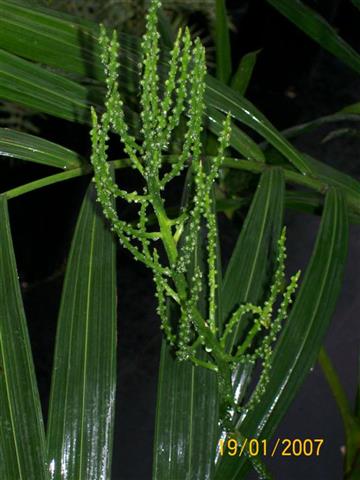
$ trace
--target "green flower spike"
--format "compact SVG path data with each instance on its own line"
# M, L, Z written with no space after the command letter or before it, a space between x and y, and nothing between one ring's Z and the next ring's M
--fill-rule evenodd
M277 267L269 294L263 306L248 304L239 306L220 332L216 323L217 313L217 227L212 191L223 163L225 150L229 145L231 122L229 114L224 122L216 157L204 162L201 139L203 124L206 67L204 49L199 40L192 41L188 30L178 32L170 57L167 77L161 90L158 71L159 63L159 34L157 28L157 12L161 2L152 0L148 11L146 32L142 44L142 66L140 86L141 124L141 144L129 133L118 85L119 45L115 31L110 39L102 26L100 35L101 59L105 69L107 91L104 112L100 119L92 108L92 162L98 198L104 213L121 244L131 252L135 259L144 263L153 273L158 304L157 311L161 321L161 328L167 341L175 350L180 361L192 361L197 366L210 369L218 375L220 400L220 414L227 427L231 411L247 412L258 402L266 387L270 375L273 345L281 329L298 282L299 273L292 277L273 320L274 305L283 289L285 274L285 228L279 240ZM107 159L108 140L110 130L119 136L133 168L142 176L145 186L142 192L129 192L118 187L112 177ZM187 167L191 169L193 184L193 195L187 208L175 219L169 219L164 204L163 189ZM235 404L231 378L234 369L241 363L254 363L258 361L262 364L262 371L257 384L246 405L240 406ZM206 274L196 266L192 275L186 275L196 249L200 227L206 230ZM186 118L186 131L181 151L173 162L164 169L168 149L182 117ZM244 339L229 352L227 346L227 340L244 314L251 318L252 324ZM113 201L118 198L138 206L138 219L134 224L119 218ZM179 316L178 325L172 325L169 320L168 306L169 300L178 306ZM204 287L207 297L207 314L205 319L198 309L198 303ZM158 226L156 230L149 229L148 214L156 216ZM158 251L162 245L167 259L162 262Z

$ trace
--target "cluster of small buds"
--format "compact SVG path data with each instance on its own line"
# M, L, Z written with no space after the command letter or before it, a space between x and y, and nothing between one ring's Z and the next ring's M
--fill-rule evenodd
M284 322L288 314L288 309L293 300L291 300L298 286L298 282L300 275L300 271L291 277L290 282L286 288L279 307L276 313L276 317L272 319L275 302L284 289L286 249L285 243L286 239L286 228L284 228L278 242L277 267L274 276L269 295L263 306L261 307L250 304L241 305L232 317L226 327L222 338L223 342L225 338L229 335L236 324L235 318L243 315L249 313L256 315L253 326L243 342L238 347L234 358L243 363L255 364L260 359L262 370L255 388L248 402L242 406L237 406L237 412L242 413L252 410L260 400L265 390L270 378L270 372L272 364L273 345L276 340ZM263 336L255 347L254 346L256 336L262 333Z
M161 106L161 110L162 114L159 119L158 132L161 148L167 150L171 136L174 131L179 125L181 116L185 109L185 100L187 99L188 85L188 71L191 58L191 39L189 30L186 29L184 35L180 28L174 47L171 53L168 79L165 82L165 88L164 97ZM185 162L179 161L174 164L172 173L164 177L161 181L163 186L174 177L179 174ZM176 101L173 103L173 95L176 90Z
M159 33L157 29L157 12L161 5L159 1L153 0L150 4L146 24L147 28L141 45L143 54L142 65L143 67L142 78L140 82L142 90L141 99L141 103L142 109L141 114L144 152L149 162L155 163L154 159L150 159L156 144L156 131L159 115L159 97L158 93L159 79L158 71L159 49ZM146 168L151 167L146 164Z
M185 272L191 260L191 257L196 245L202 217L206 220L208 231L208 248L210 248L208 258L210 262L209 267L210 274L214 279L216 276L216 269L214 260L216 245L216 223L213 218L214 210L212 196L212 189L214 182L219 174L220 167L224 158L224 152L229 143L231 127L229 114L225 119L223 130L219 140L219 148L217 156L213 159L208 175L205 171L206 166L203 162L199 155L193 157L192 166L194 178L195 192L193 202L193 208L189 214L188 230L187 235L180 251L175 268L180 273ZM213 292L213 286L210 290Z
M159 96L159 34L157 28L157 11L161 3L154 0L150 4L147 20L147 28L142 44L141 115L143 141L141 145L130 135L125 118L123 101L120 96L118 83L119 55L119 45L116 32L109 38L103 26L100 31L101 59L104 65L107 91L105 102L106 109L100 119L92 108L92 154L91 159L94 169L94 179L98 192L98 199L113 231L117 234L122 245L134 255L135 259L141 261L153 270L159 314L165 336L172 345L178 340L179 357L184 358L188 356L196 328L192 318L191 308L196 307L202 286L201 276L196 272L183 293L181 302L174 278L169 279L168 273L175 265L175 275L184 277L196 247L201 221L207 223L208 237L209 294L210 298L209 323L214 331L216 276L216 222L211 194L213 184L218 174L230 134L230 118L226 120L220 140L219 154L208 168L209 174L205 175L201 154L202 144L201 138L206 74L205 52L199 40L193 42L188 29L180 30L171 53L167 78L164 84L163 97ZM107 146L110 129L119 136L132 165L143 176L146 185L142 194L121 189L115 183L107 161ZM180 174L188 163L192 166L195 190L191 208L187 208L178 219L173 219L171 228L160 192L174 177ZM187 130L182 150L168 172L162 175L163 151L167 149L173 132L179 126L181 116L187 110ZM136 226L118 218L115 203L116 197L139 205L139 218ZM181 315L177 332L172 332L172 327L167 321L166 302L170 297L179 304ZM163 243L168 254L169 266L161 266L154 243L160 239ZM149 231L147 217L148 212L153 211L159 222L159 231ZM187 233L181 242L178 241L185 224Z
M146 31L142 44L141 112L140 116L142 141L141 146L129 132L124 113L124 105L119 93L118 76L119 43L115 32L109 40L105 29L101 27L100 42L106 79L105 111L100 119L92 108L92 161L97 194L105 216L124 247L128 249L136 259L152 270L156 291L158 313L165 338L176 351L179 361L191 360L194 365L208 368L218 374L220 394L228 409L234 407L231 377L234 368L240 363L262 362L262 373L250 399L241 411L252 409L265 390L271 366L272 348L284 321L298 281L299 273L292 277L289 285L286 289L275 319L272 319L274 305L279 294L284 290L286 249L285 250L285 229L279 240L277 267L267 300L263 306L249 304L241 305L221 329L217 324L217 226L213 190L224 160L225 152L229 145L232 119L227 115L219 141L218 154L210 159L202 156L202 139L206 69L204 48L198 39L193 43L188 29L179 32L170 56L168 72L160 99L159 60L159 35L157 27L157 11L160 5L159 0L151 0ZM119 136L132 165L146 182L142 193L126 191L116 186L107 156L110 129ZM190 180L190 198L177 219L169 219L161 192L187 166ZM164 174L165 162L164 153L168 148L184 113L186 113L186 131L181 151ZM229 340L244 314L253 316L253 325L240 344L233 344L229 350ZM119 218L115 204L117 198L138 206L138 219L134 224ZM206 234L201 236L206 242L206 274L195 264L192 275L188 271L198 247L200 229ZM169 320L169 300L178 306L179 317L177 324ZM149 213L157 218L158 230L150 230ZM201 314L198 308L201 295L207 299L205 313ZM168 260L161 263L158 247L161 241Z
M171 346L175 346L176 337L173 333L169 320L167 300L167 294L169 288L166 278L165 279L160 265L158 254L156 249L154 249L154 262L155 266L154 275L154 281L156 289L157 305L157 312L160 318L161 322L161 327L167 340Z
M186 303L183 307L179 323L179 337L177 355L180 360L187 360L193 352L192 353L191 341L193 340L192 335L192 329L193 321L192 323L193 309L197 306L202 289L202 280L203 276L199 267L196 267L190 283L190 294ZM196 330L197 335L202 333Z

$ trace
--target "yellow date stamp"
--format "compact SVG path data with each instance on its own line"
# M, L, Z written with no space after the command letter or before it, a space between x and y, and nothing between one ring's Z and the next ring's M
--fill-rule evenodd
M236 457L247 456L254 457L261 456L265 457L278 455L284 457L306 457L319 456L324 442L324 438L307 438L303 439L297 438L292 439L288 438L278 438L271 441L265 439L261 440L254 438L245 438L240 442L232 437L227 439L220 439L218 445L220 455L223 456L227 455L231 457Z

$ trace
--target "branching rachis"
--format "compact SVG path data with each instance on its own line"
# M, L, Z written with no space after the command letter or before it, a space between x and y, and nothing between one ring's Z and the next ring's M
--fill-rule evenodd
M251 409L259 401L268 381L272 358L272 347L281 328L298 281L299 273L293 276L284 292L285 268L285 228L279 240L277 267L264 305L241 304L224 325L220 325L217 316L217 225L212 191L224 159L224 153L229 144L231 126L230 115L224 122L217 155L206 162L202 156L202 139L206 66L204 49L199 40L192 42L188 30L179 32L171 53L167 77L161 94L158 71L159 59L159 34L157 30L157 11L161 3L155 0L151 2L147 20L147 30L142 43L141 114L141 144L130 134L124 117L123 106L118 87L118 60L119 46L115 32L110 40L103 27L101 31L102 59L105 68L107 89L106 108L100 120L93 109L92 148L92 161L99 201L112 229L118 236L121 244L131 252L136 260L143 262L153 273L158 303L157 311L161 319L161 327L168 342L174 349L180 361L191 361L196 365L210 369L218 375L221 404L220 415L225 425L229 425L230 411L234 409L241 412ZM107 142L110 129L119 136L134 168L144 179L145 187L141 193L122 190L114 183L107 160ZM186 168L190 168L193 180L193 194L186 207L177 218L169 218L164 204L163 189ZM261 362L262 371L254 391L245 406L235 405L230 373L241 363ZM163 169L172 136L186 113L187 130L183 143L182 151L167 169ZM138 205L138 224L134 225L120 219L112 201L115 197ZM196 264L191 276L187 275L199 238L199 228L204 225L206 232L206 272ZM249 315L250 329L238 344L229 346L228 339L243 315ZM167 307L168 300L176 303L179 310L179 320L177 325L170 324ZM207 316L200 314L198 303L201 295L207 295ZM156 215L157 229L151 229L148 220L149 213ZM162 243L168 261L161 262L159 247ZM274 305L281 293L283 298L273 319ZM207 360L198 354L207 351Z

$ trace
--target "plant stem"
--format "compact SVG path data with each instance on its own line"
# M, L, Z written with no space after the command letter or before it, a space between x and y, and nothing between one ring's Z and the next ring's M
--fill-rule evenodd
M51 175L28 183L7 191L2 194L9 200L30 192L53 184L90 174L94 171L90 164L78 168L74 168L67 171L56 174ZM118 160L111 162L115 169L121 168L130 167L130 159L125 158Z
M261 329L261 324L259 323L255 323L247 335L245 341L239 346L235 356L236 359L241 357L246 351L252 343L253 340L255 336Z
M194 356L190 356L190 360L196 365L205 368L212 370L210 371L218 372L218 367L214 364L211 362L204 361L199 359L196 356L192 355Z
M341 415L346 433L347 435L350 425L350 419L353 416L348 398L342 386L338 375L333 366L330 358L324 348L323 346L319 353L318 360L322 370L325 377L336 402Z
M360 438L360 427L357 419L353 413L347 396L342 386L339 378L331 361L324 348L321 348L318 359L323 372L337 405L342 418L345 434L346 447L345 464L345 468L346 478L350 478L352 470L357 460L359 450Z
M8 200L47 186L53 184L92 173L92 165L85 165L85 166L45 177L41 179L28 183L7 191L3 193ZM309 175L305 176L294 171L283 169L286 183L301 185L309 188L322 194L326 192L329 187L327 183L320 180ZM235 158L236 157L226 157L223 164L224 168L231 168L250 172L256 174L260 174L265 170L271 168L283 168L281 167L274 167L254 161ZM131 166L130 158L124 158L110 162L115 169L123 168ZM353 212L360 213L360 203L357 198L347 197L347 201ZM162 157L172 164L178 156L176 155L170 155ZM211 159L212 157L206 157Z

